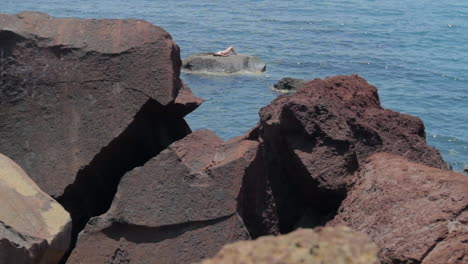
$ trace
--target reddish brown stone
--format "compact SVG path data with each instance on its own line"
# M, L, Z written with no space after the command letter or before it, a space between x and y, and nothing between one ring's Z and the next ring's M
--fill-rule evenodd
M205 130L197 131L174 143L144 165L126 174L122 179L112 205L107 213L91 220L79 238L77 245L67 263L104 263L113 257L114 252L125 252L127 258L139 263L143 259L150 263L188 263L197 261L212 255L226 243L241 239L249 239L249 234L238 214L239 207L238 200L242 187L244 174L256 158L259 142L242 137L236 138L224 143L212 132Z
M157 263L172 264L192 263L214 255L224 244L240 240L248 239L243 225L237 214L213 220L200 222L193 222L172 226L157 227L153 228L116 223L107 227L99 226L98 230L93 230L90 224L80 236L77 246L66 263L107 263L111 264L132 263Z
M372 153L385 151L400 155L414 161L438 168L447 168L438 151L425 143L424 125L419 118L381 108L376 88L357 75L328 77L323 80L317 79L308 83L295 94L280 96L269 105L261 109L259 135L263 143L268 176L278 210L281 232L288 232L301 225L311 227L325 223L332 216L346 194L346 187L352 180L361 163Z
M143 164L175 141L182 138L191 132L183 117L198 106L202 100L195 97L179 78L181 61L178 47L166 31L143 20L53 18L45 14L32 12L25 12L15 15L0 14L0 48L1 52L0 101L0 149L19 163L45 192L57 199L72 215L75 235L82 229L90 217L105 213L109 208L121 177L127 172Z
M340 208L337 215L328 225L347 225L356 230L366 232L380 248L379 253L382 263L420 263L424 264L447 263L459 264L466 263L468 256L468 244L466 239L468 235L467 217L468 193L468 178L462 174L428 167L391 154L379 153L370 157L367 164L361 168L355 183Z
M78 172L91 163L97 154L125 131L145 104L150 101L163 108L173 103L181 88L179 48L173 42L170 35L162 29L142 20L52 18L45 14L32 12L25 12L14 15L0 14L0 40L2 72L0 98L0 145L3 152L17 161L34 179L43 190L55 197L60 196L68 185L73 183Z

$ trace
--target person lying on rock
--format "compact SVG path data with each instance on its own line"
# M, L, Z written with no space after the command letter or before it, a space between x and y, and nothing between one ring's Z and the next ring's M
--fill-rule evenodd
M215 56L224 56L226 57L232 55L230 54L234 55L238 55L237 54L233 47L231 46L226 49L222 51L218 51L212 54Z

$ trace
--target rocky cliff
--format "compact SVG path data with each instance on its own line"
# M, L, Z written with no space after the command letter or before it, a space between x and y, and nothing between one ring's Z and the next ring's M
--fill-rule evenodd
M44 191L58 200L73 217L73 236L71 250L61 263L193 263L211 257L226 243L291 232L300 227L307 228L344 224L367 234L376 243L380 260L384 263L465 263L468 253L466 239L466 211L468 183L465 176L448 171L438 151L426 144L424 126L419 118L381 108L376 87L357 75L329 77L308 82L294 94L282 95L260 111L260 123L245 135L224 142L212 132L205 130L192 132L183 118L202 103L179 78L181 64L178 47L164 30L141 20L97 20L50 17L46 14L29 12L15 15L0 15L0 149L18 163Z

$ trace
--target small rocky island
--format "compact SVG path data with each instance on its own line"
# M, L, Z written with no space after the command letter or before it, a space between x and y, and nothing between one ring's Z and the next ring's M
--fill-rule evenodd
M424 124L419 118L382 108L376 87L357 75L329 77L308 82L295 93L282 95L260 110L258 124L244 135L225 141L209 130L192 131L184 118L202 103L180 79L181 62L179 48L166 31L143 20L53 18L43 13L26 12L15 15L0 14L1 85L0 90L0 150L4 156L0 154L0 264L133 264L146 263L179 264L199 263L234 264L308 263L313 264L393 264L397 263L440 264L465 264L468 259L468 176L449 171L438 150L427 145ZM264 71L265 65L248 56L212 58L212 64L191 64L192 69L207 69L234 72L244 69ZM235 67L224 60L236 60Z
M226 56L214 56L213 53L198 53L190 56L183 60L182 67L182 71L188 73L201 73L224 74L237 74L260 73L266 71L266 64L259 59L257 56L241 54Z

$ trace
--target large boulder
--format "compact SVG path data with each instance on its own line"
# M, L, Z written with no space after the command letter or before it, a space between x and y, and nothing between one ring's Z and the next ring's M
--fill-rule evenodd
M183 60L182 69L183 72L192 73L214 73L221 74L244 73L258 73L266 71L266 64L257 57L255 56L242 54L232 55L226 57L220 56L214 56L213 53L201 53L192 55Z
M0 263L31 264L55 264L59 262L67 250L70 244L71 232L71 219L69 214L64 210L62 206L45 193L34 183L20 166L10 159L2 154L0 154L0 198L1 202L0 211Z
M374 153L384 151L403 156L413 161L437 168L446 169L447 167L439 152L426 144L424 126L419 118L384 109L380 105L377 89L358 75L351 76L336 76L313 80L295 93L280 96L269 105L260 110L259 138L262 142L268 178L276 204L281 232L288 232L300 226L311 227L323 224L333 217L339 205L346 195L348 185L353 181L355 173L367 157Z
M0 149L19 163L45 192L59 200L72 214L75 229L79 230L90 217L102 214L109 208L121 177L128 171L143 164L175 141L191 132L183 117L201 103L201 99L195 98L179 78L181 62L178 47L166 31L143 20L53 18L43 13L25 12L14 15L0 14L1 85L0 91Z
M378 246L380 258L383 264L398 263L412 263L431 264L444 263L457 264L468 263L468 177L458 173L439 169L412 162L402 157L385 153L379 153L370 157L367 164L362 167L353 186L341 206L336 217L328 225L347 225L356 230L367 233Z
M153 111L158 108L162 111L174 102L182 86L179 76L180 66L179 49L172 40L169 34L162 29L142 20L128 20L53 18L43 13L25 12L14 15L0 14L0 47L2 51L2 82L0 94L0 105L2 109L0 121L0 145L3 151L19 162L32 176L39 186L51 195L57 197L63 194L64 189L74 181L77 173L92 162L99 152L127 129L145 104Z
M79 237L78 243L67 263L105 263L115 258L117 253L136 263L189 263L200 260L214 254L226 243L251 238L240 217L238 198L242 189L244 175L254 161L258 148L258 142L241 137L224 142L212 132L205 130L197 131L174 143L144 165L128 173L123 177L111 207L106 214L92 219Z
M300 264L304 263L313 264L378 264L377 251L377 247L369 239L365 234L354 231L346 227L342 226L333 228L329 227L313 229L300 229L287 235L262 237L254 241L237 242L223 247L215 256L200 263L201 264L272 264L276 263L289 264Z

